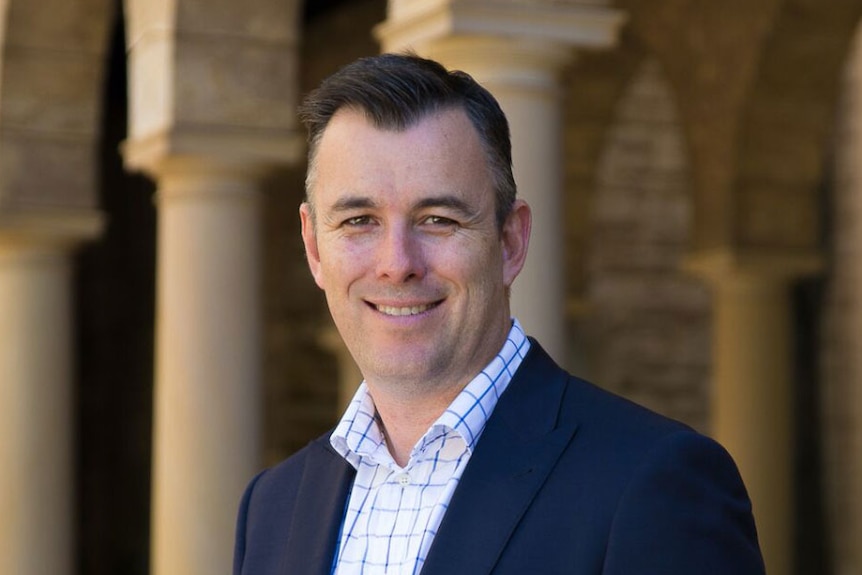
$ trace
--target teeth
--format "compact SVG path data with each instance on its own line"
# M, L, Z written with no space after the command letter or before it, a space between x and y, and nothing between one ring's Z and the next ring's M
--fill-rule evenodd
M377 310L387 315L396 316L402 316L415 315L423 312L429 309L431 306L426 304L426 305L407 307L396 307L380 305L376 306Z

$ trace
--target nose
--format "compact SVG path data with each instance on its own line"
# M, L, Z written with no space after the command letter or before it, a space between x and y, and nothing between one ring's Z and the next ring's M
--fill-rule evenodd
M378 251L376 261L377 277L394 283L404 283L424 276L425 266L422 250L419 240L408 226L391 226L385 232L381 240Z

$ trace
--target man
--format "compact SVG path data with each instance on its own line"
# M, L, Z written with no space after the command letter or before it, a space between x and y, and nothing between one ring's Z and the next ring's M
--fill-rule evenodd
M468 76L412 55L386 55L356 61L327 80L307 98L300 112L310 132L307 200L300 208L302 235L312 276L325 294L335 323L365 379L336 429L253 480L242 500L237 529L234 575L315 574L529 575L538 574L622 575L761 574L764 570L747 495L732 461L719 445L687 428L576 379L559 368L510 316L509 291L528 254L531 209L515 196L507 120L494 99Z

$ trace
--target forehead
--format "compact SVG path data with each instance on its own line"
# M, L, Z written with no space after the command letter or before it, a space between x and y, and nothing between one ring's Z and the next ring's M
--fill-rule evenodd
M336 113L330 121L319 142L315 160L315 172L312 185L316 203L323 204L333 195L340 196L347 193L362 194L375 194L395 192L401 195L428 193L446 193L471 192L491 195L491 183L487 163L480 138L465 112L459 108L449 109L430 114L403 130L378 128L368 119L363 111L347 108Z

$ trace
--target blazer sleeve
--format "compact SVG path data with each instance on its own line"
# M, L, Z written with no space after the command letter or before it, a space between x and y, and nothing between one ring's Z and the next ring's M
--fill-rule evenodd
M251 495L258 480L266 471L262 471L249 482L242 497L239 507L237 518L235 534L235 541L233 565L233 575L241 575L245 557L246 546L247 522Z
M632 477L619 501L611 526L603 575L689 575L695 573L703 575L763 575L765 571L759 548L749 499L736 467L728 453L713 440L689 431L679 431L666 436L652 449Z

